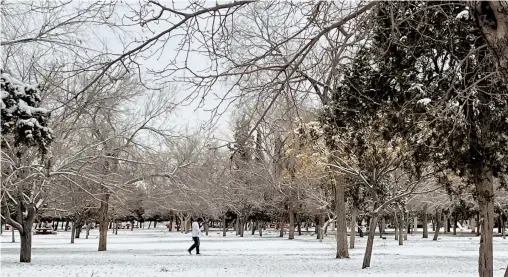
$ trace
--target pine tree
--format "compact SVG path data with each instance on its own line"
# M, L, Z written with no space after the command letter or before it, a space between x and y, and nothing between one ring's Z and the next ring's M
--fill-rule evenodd
M322 118L331 146L338 140L347 143L347 150L357 156L363 157L373 145L364 139L369 135L387 142L402 141L408 155L404 162L405 168L418 178L430 163L446 174L455 173L475 190L483 220L483 229L480 248L479 271L480 276L492 276L493 182L494 176L505 180L508 124L506 120L508 114L507 89L495 72L496 68L484 38L464 4L453 2L393 2L379 4L374 20L370 38L366 46L359 50L352 64L339 76L341 85L336 88L332 96L332 101Z

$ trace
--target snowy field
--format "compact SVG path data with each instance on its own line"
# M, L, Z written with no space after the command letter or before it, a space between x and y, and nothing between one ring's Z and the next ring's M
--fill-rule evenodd
M76 244L70 244L70 232L61 232L57 235L33 236L32 264L19 264L19 243L11 243L11 232L3 232L1 247L1 277L13 276L96 276L169 276L173 277L186 276L198 277L227 276L271 277L280 276L423 276L428 277L451 276L477 276L477 254L479 243L479 237L462 237L442 236L438 242L434 242L430 239L422 240L420 234L409 237L404 246L399 246L390 234L386 240L376 238L371 268L362 270L361 266L366 238L357 238L357 248L350 251L351 258L346 260L335 260L335 241L329 237L321 243L311 236L301 236L292 241L276 237L276 233L268 233L262 238L248 234L245 238L236 237L230 232L226 238L219 236L218 231L211 232L209 237L202 237L201 248L202 256L191 256L185 251L191 244L191 236L179 233L168 233L165 228L147 230L119 230L118 235L108 235L108 252L97 252L98 234L94 229L88 239L76 239ZM502 277L508 261L508 241L496 236L494 244L495 248L494 259L495 276Z

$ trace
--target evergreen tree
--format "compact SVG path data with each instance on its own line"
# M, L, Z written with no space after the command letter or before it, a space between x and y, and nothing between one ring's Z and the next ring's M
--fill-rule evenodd
M483 220L479 265L480 276L492 276L493 182L493 177L499 177L504 183L506 170L508 100L506 87L495 72L496 68L485 41L464 3L448 2L388 2L378 4L373 21L369 39L365 46L358 51L353 63L338 76L341 81L332 94L332 99L322 118L329 144L333 147L339 141L346 144L346 153L366 159L366 154L375 150L375 144L399 142L404 145L407 156L403 161L406 168L416 178L420 177L431 161L433 165L446 174L457 174L474 189ZM366 141L368 137L385 142Z

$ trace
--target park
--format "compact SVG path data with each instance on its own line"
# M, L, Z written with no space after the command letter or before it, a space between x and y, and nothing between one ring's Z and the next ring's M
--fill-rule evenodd
M508 222L508 1L385 1L351 0L324 1L92 0L5 0L0 3L0 42L1 180L0 184L1 276L200 276L457 276L508 277L506 229Z

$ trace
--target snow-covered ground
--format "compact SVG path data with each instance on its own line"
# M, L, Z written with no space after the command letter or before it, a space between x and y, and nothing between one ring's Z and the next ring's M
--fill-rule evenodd
M32 264L19 264L19 243L10 243L11 237L10 232L3 232L1 247L1 277L13 276L92 276L96 277L105 276L190 276L194 277L231 276L267 277L276 276L410 276L414 277L465 276L477 276L477 254L479 243L479 237L463 237L443 236L436 243L430 239L422 239L420 234L409 237L404 246L399 246L390 234L386 240L376 238L371 267L362 271L361 267L366 238L357 238L356 248L350 251L351 259L335 260L335 241L329 237L321 243L311 236L302 236L292 241L276 237L276 233L268 233L262 238L248 235L244 238L235 237L231 232L226 238L221 237L217 231L211 232L209 237L202 237L201 248L202 256L191 256L185 251L191 244L191 236L179 233L169 233L166 229L159 228L148 230L119 230L118 235L108 235L108 252L97 252L98 234L94 229L88 239L76 239L75 244L70 244L70 232L61 232L57 235L33 236ZM502 277L508 262L508 241L496 236L494 259L495 276Z

